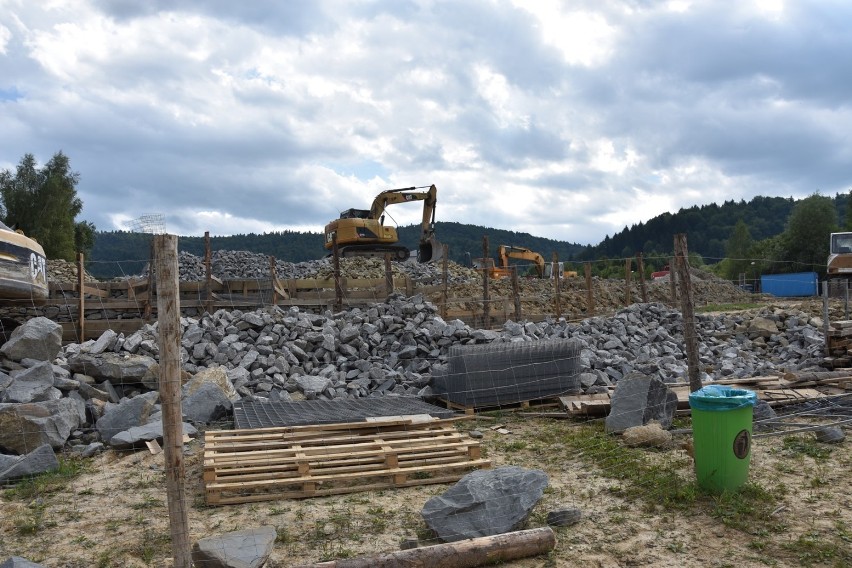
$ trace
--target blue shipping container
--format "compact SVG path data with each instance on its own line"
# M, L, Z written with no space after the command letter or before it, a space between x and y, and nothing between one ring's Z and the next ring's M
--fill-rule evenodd
M818 276L816 272L806 272L802 273L761 275L761 292L781 297L795 297L814 296L818 295Z

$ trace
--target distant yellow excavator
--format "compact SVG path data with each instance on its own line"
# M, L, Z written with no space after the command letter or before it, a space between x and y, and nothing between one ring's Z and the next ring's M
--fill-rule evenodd
M382 257L389 253L397 260L406 260L412 255L407 247L398 244L398 233L395 227L384 224L386 208L390 205L415 201L424 201L420 238L417 256L419 262L431 262L443 259L443 245L436 239L434 231L436 196L437 190L435 185L394 189L384 191L376 196L369 210L348 209L340 213L340 217L325 226L325 249L332 251L336 239L340 256Z
M539 253L527 248L513 245L499 245L497 249L497 254L498 264L495 266L494 260L490 258L485 259L477 258L472 261L475 268L488 270L490 278L506 278L510 276L512 271L509 263L509 259L527 260L531 262L538 278L548 278L552 277L553 271L553 263L546 263L542 255ZM560 277L566 276L563 266L560 262L559 267ZM577 276L575 272L569 275Z

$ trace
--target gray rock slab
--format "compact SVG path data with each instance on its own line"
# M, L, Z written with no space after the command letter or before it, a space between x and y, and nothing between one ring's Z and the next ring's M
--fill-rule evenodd
M101 354L112 349L118 339L118 335L114 330L109 329L104 331L100 337L89 347L88 352L89 354L96 355Z
M0 448L19 454L26 454L47 443L56 450L62 448L71 433L81 425L80 415L84 412L84 401L76 398L63 398L58 400L25 404L0 404Z
M33 451L19 458L15 463L0 472L0 481L17 479L51 471L56 471L59 467L59 463L53 449L49 444L45 444Z
M668 429L671 425L677 406L677 395L667 388L666 384L658 378L645 376L634 373L626 376L621 380L617 382L616 387L612 394L610 412L606 419L605 426L606 431L610 433L623 431L634 426L642 426L655 419L663 429Z
M535 504L539 501L548 482L547 474L540 470L531 470L513 466L508 466L487 470L475 471L466 475L443 494L429 499L421 511L421 515L429 527L445 542L505 533L514 530L526 520Z
M227 415L232 410L232 403L219 386L210 382L204 383L191 394L182 399L182 411L185 419L195 423L209 423Z
M116 449L127 449L139 446L148 441L155 440L161 440L163 437L163 425L161 419L141 426L129 428L129 429L113 435L108 445ZM182 423L182 431L184 435L193 436L197 435L197 429L188 423Z
M39 402L58 399L62 396L60 391L54 387L54 375L52 365L46 361L41 361L32 367L18 371L12 373L13 381L2 394L1 402L15 402L22 403Z
M814 431L817 441L824 443L842 443L845 439L845 433L842 428L828 426Z
M203 566L207 568L259 568L264 565L272 551L277 534L276 528L270 525L257 528L238 531L201 539L194 544L192 552L192 559L196 566Z
M582 510L575 508L561 508L547 512L546 523L551 526L569 526L578 523L582 518Z
M86 374L101 380L108 380L115 384L125 384L140 383L150 388L158 388L159 367L155 359L149 356L124 353L105 352L101 354L81 353L68 357L68 364L73 372Z
M110 443L111 438L116 434L134 427L140 426L146 423L159 396L157 392L151 392L124 401L119 404L107 408L102 417L96 421L96 426L104 443Z
M60 353L62 346L62 326L47 318L43 317L37 317L27 321L13 331L9 340L0 349L5 356L14 361L20 361L26 358L37 359L43 361L51 361Z
M323 391L331 385L331 381L327 378L314 375L303 375L295 378L295 381L301 391L306 393L309 392L313 392L318 393Z
M13 556L0 563L0 568L45 568L44 565L33 562L25 558L17 556Z

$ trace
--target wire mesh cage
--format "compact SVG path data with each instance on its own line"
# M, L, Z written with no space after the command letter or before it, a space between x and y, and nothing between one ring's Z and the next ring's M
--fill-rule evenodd
M165 222L162 214L156 213L158 214L145 214L128 222L128 226L132 232L136 232L152 234L165 234Z

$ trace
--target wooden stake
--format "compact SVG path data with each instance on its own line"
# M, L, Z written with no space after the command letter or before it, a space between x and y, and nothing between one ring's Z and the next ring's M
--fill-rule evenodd
M637 270L639 274L640 284L640 290L643 303L648 303L648 298L643 258L643 253L639 251L636 255L637 261Z
M512 287L514 306L514 316L516 321L520 321L522 316L521 309L521 302L520 297L517 265L513 265L511 274L512 282Z
M212 285L211 287L212 276L211 257L212 259L210 237L209 231L205 231L205 235L204 239L205 249L204 263L205 269L205 310L208 314L212 312L212 305L213 301L212 296Z
M830 325L829 318L829 281L823 281L823 317L824 351L825 356L830 356L830 344L829 329Z
M561 317L561 298L560 289L559 266L558 253L553 252L552 257L552 269L554 280L555 310L557 319Z
M470 539L399 551L384 554L337 560L301 566L300 568L470 568L503 563L547 553L556 546L555 532L549 527L539 528Z
M441 315L442 319L447 319L448 286L449 275L448 272L448 245L443 243L442 271L443 275L442 288Z
M483 329L490 329L489 281L489 270L488 266L489 250L489 244L488 237L486 234L483 238L483 261L484 265L483 274Z
M584 267L587 295L587 315L590 317L595 315L595 307L594 294L592 285L591 264L590 262L585 262Z
M82 343L86 340L85 335L85 298L84 287L85 283L84 276L84 268L83 253L78 251L77 258L78 284L79 297L78 304L78 334L79 342Z
M393 277L391 263L391 257L390 253L385 253L384 257L385 277L385 281L386 297L389 297L394 291Z
M628 306L632 304L631 297L631 286L632 260L629 256L625 260L625 305Z
M670 302L673 307L677 306L678 299L677 294L677 273L675 267L675 258L671 257L669 264L669 274L670 288L671 302Z
M681 300L685 347L687 354L688 372L690 389L691 393L702 388L699 366L698 344L691 284L688 261L688 254L686 234L680 233L674 237L675 256Z
M339 249L337 241L336 231L333 237L333 273L335 289L335 312L340 312L342 309L342 301L343 295L340 272L340 262Z
M272 305L274 306L278 304L277 279L276 258L272 255L269 256L270 272L270 283L272 290Z
M173 235L155 235L154 241L157 282L158 339L160 376L159 385L164 437L165 468L171 540L175 568L191 568L191 550L189 542L189 529L184 487L185 470L183 452L182 412L180 394L181 385L180 348L180 317L177 248L177 237Z

